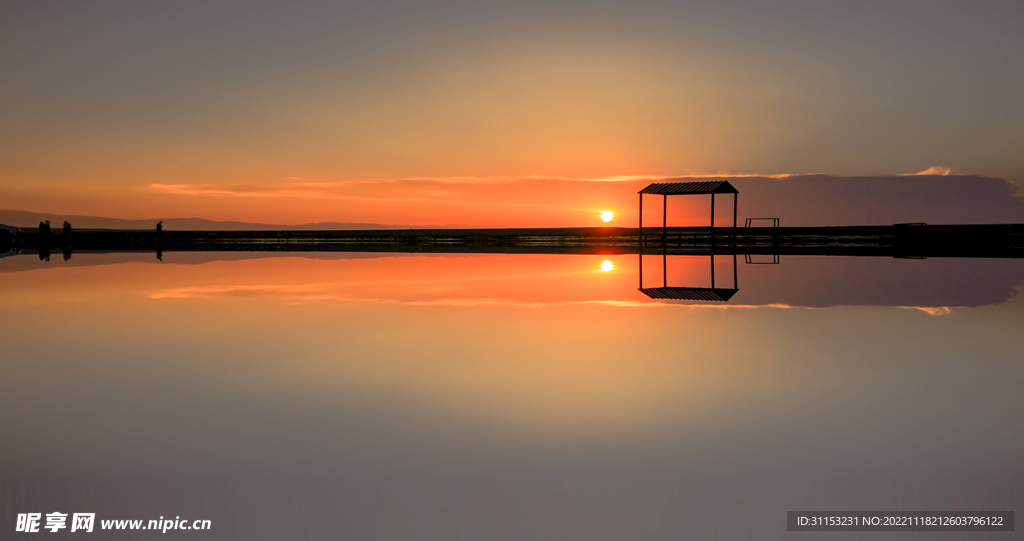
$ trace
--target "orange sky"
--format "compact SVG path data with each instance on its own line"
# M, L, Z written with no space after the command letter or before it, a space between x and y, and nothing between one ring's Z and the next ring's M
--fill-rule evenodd
M106 189L101 185L86 185L53 192L40 192L30 187L16 187L4 203L9 208L48 209L52 212L136 219L187 217L278 224L299 224L329 221L421 226L524 227L637 226L637 191L657 178L590 180L571 180L544 178L494 179L454 178L381 181L329 182L290 178L279 182L239 184L223 183L182 184L154 183L129 190ZM671 199L668 214L673 225L704 225L708 218L709 197ZM645 197L645 225L661 224L661 197ZM606 225L599 214L605 210L613 211L614 219Z
M447 12L425 6L368 6L351 12L341 4L310 4L299 10L260 4L241 19L227 6L210 6L201 18L184 5L141 6L113 1L105 10L70 5L44 8L29 4L0 7L0 81L5 103L0 139L0 191L3 209L122 218L186 217L291 224L330 221L417 225L526 226L597 226L596 212L607 208L620 214L615 224L633 225L633 195L641 181L604 184L581 181L616 178L654 178L725 173L761 175L820 173L845 176L908 174L940 166L962 173L1024 181L1020 144L1021 118L1020 35L1013 7L988 12L949 6L927 13L901 6L879 6L877 16L855 19L839 4L813 10L748 3L743 9L699 5L591 6L472 4ZM517 179L576 179L579 183Z

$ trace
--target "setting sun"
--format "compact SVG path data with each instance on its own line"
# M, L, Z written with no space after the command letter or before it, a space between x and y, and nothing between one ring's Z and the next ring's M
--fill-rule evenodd
M605 222L609 222L613 219L614 215L612 211L610 211L604 210L606 211L601 211L600 215L602 220Z

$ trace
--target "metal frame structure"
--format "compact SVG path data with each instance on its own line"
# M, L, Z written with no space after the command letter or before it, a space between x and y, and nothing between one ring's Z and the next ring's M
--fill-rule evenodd
M667 282L667 254L663 252L663 287L643 288L643 254L639 253L639 263L638 267L639 281L638 290L653 299L689 300L700 301L727 302L738 291L737 270L737 256L733 253L733 288L715 288L715 268L714 254L710 255L711 279L711 288L689 287L668 287Z
M738 190L727 181L696 181L698 182L652 183L638 192L639 202L639 226L638 239L640 248L639 279L639 290L650 298L663 299L726 302L738 291L737 278L737 257L733 252L733 285L732 289L715 287L714 253L715 237L715 194L733 194L733 220L732 229L736 230L738 209ZM669 195L711 195L710 227L711 231L711 288L669 287L667 283L667 200ZM644 239L643 230L643 194L663 195L662 255L663 259L663 286L659 288L644 288L642 267Z
M738 190L727 181L700 181L696 182L660 183L652 183L638 192L639 200L639 226L641 238L643 234L643 194L663 195L663 233L667 232L667 198L671 195L711 195L711 204L710 225L711 229L715 229L715 195L729 193L733 194L734 203L733 208L733 228L737 227L738 195Z

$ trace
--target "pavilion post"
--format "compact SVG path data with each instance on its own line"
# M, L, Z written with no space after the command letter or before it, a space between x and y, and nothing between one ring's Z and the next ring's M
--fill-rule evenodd
M642 244L641 249L638 255L638 273L639 289L642 290L643 288L643 272L642 267L643 269L642 261L643 263Z
M730 235L730 240L733 249L735 249L736 239L736 233L738 209L738 191L734 193L734 217L733 222L732 231Z
M715 224L714 218L715 210L715 195L713 192L711 195L711 223L710 225L712 229L714 228Z
M663 197L663 235L662 240L664 246L667 242L667 193Z
M715 262L714 258L715 256L713 251L713 249L710 257L711 263L711 288L714 289L715 287L715 275L714 262Z
M734 277L734 281L733 288L738 290L737 257L736 253L734 251L733 256Z
M713 286L714 279L713 272L713 261L715 245L715 194L711 192L711 229L710 233L712 265L712 288Z
M643 245L643 217L642 210L643 192L638 193L639 201L639 215L638 219L639 235L638 233L639 244L642 249Z
M737 227L738 201L738 191L734 193L734 215L733 226L734 230Z

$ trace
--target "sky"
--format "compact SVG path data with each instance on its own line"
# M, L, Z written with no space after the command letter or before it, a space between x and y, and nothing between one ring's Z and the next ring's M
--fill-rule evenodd
M600 225L596 212L631 201L637 183L694 175L778 175L891 176L928 171L996 178L1024 186L1024 34L1018 31L1024 8L1020 2L478 2L128 2L48 3L6 0L0 4L0 185L5 209L138 219L197 216L206 219L295 224L321 221L493 226ZM480 208L476 193L511 203L510 209ZM581 188L564 198L556 195L565 183Z

